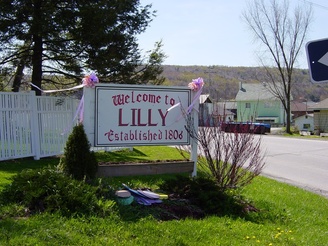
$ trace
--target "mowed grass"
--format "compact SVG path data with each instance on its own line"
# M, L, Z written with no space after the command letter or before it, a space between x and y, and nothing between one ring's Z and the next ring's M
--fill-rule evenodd
M103 218L97 217L86 217L72 218L62 217L55 214L40 214L25 218L13 218L0 220L0 245L296 245L328 245L328 199L313 193L263 177L257 177L252 183L241 191L242 196L253 204L259 211L251 212L245 217L239 217L234 215L221 217L217 216L211 216L200 220L192 219L164 221L157 221L148 211L149 207L145 206L137 213L129 213L129 206L118 207L114 206L111 215ZM166 147L137 147L133 152L103 153L97 153L99 160L117 162L125 159L129 161L181 159L180 154L174 148ZM30 159L0 162L0 189L6 184L10 183L8 178L24 168L38 168L42 166L57 165L59 158L47 158L37 161ZM152 176L121 177L107 179L110 184L128 183L131 187L151 187L156 189L163 180L175 177L172 175L156 175Z

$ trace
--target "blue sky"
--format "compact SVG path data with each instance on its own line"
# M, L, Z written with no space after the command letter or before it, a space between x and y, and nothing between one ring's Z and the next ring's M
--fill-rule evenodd
M148 0L141 0L141 5L152 4L152 9L157 10L157 15L145 32L138 37L141 50L149 50L153 48L156 41L162 40L164 45L163 50L167 56L164 64L171 65L201 65L208 66L212 65L235 66L256 66L260 65L255 53L259 43L255 43L252 35L245 24L241 19L241 13L246 8L247 0ZM308 35L307 41L311 41L319 39L328 38L328 0L289 0L293 4L302 4L300 5L312 4L314 16L310 31ZM308 68L306 58L305 45L296 67L303 68Z

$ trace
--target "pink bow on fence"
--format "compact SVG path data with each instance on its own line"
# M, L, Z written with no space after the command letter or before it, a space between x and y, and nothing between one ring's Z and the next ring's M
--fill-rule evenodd
M30 84L34 87L40 90L41 92L46 93L50 93L57 92L74 90L79 89L85 87L94 88L95 86L95 84L99 83L99 80L97 76L93 72L88 75L85 76L82 80L82 84L80 85L65 89L53 90L43 90L37 86L32 83ZM84 95L83 95L78 106L75 114L71 124L71 126L79 115L79 123L82 123L83 121L84 101ZM70 127L70 126L66 128L63 134L67 132Z

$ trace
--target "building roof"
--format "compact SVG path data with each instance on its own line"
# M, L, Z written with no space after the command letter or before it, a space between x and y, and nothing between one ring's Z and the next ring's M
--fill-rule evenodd
M246 84L240 83L240 87L236 97L236 101L249 101L268 100L278 100L268 89L265 84L266 83L258 83Z
M306 103L297 101L291 101L291 111L294 112L306 112L308 109L308 107Z
M199 103L212 103L213 102L211 98L210 99L210 94L203 94L201 95L200 95L199 99Z
M328 110L328 98L327 98L323 100L318 103L315 104L309 107L310 109L315 110Z
M307 114L300 116L294 119L296 121L297 120L301 120L303 118L309 118L307 117L311 118L314 118L314 114Z

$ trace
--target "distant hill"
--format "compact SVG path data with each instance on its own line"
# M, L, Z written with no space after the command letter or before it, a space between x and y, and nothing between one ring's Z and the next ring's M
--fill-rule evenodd
M211 98L217 101L224 101L234 99L238 91L239 86L239 82L246 83L259 83L266 82L264 69L260 67L237 67L215 66L186 66L164 65L163 75L166 79L164 83L166 85L180 85L185 86L193 79L200 77L204 78L205 84L203 91L204 94L210 94ZM328 83L316 84L311 83L308 71L307 69L295 69L295 75L294 73L295 83L292 89L292 95L294 99L307 99L316 102L328 98Z

